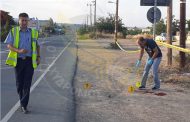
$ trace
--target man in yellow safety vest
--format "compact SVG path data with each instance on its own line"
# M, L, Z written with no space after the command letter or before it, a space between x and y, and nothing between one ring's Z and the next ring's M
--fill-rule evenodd
M7 58L6 63L6 64L14 67L15 69L16 80L17 92L18 92L21 106L21 109L25 114L29 112L28 111L27 106L29 101L30 91L31 84L34 71L40 63L40 47L37 41L38 39L38 31L34 29L31 29L27 27L28 25L29 17L27 13L20 13L19 16L19 26L11 29L5 41L7 45L7 47L10 51Z

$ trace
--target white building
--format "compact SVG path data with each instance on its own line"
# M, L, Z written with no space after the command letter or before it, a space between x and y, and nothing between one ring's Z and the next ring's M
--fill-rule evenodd
M39 30L40 29L39 24L39 20L36 18L30 18L28 26L29 28L33 28Z
M142 31L142 33L147 32L151 32L151 29L147 28L143 28Z

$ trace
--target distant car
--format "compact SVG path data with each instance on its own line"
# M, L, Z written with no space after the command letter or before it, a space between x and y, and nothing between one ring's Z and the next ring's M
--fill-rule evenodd
M167 40L167 33L162 33L158 36L156 36L155 40L157 41L161 41L166 42ZM173 37L172 35L172 41L175 41Z
M162 33L158 36L156 36L155 40L157 41L161 41L165 42L167 40L166 33Z

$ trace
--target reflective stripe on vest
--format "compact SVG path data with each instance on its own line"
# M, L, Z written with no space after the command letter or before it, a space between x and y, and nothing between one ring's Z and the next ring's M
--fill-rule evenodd
M19 55L15 52L10 50L10 51L7 58L6 63L6 64L11 66L16 67L17 61L17 55ZM11 29L11 33L13 37L14 41L13 46L16 48L18 48L20 39L19 40L19 36L16 35L19 35L19 27L16 27ZM15 41L16 40L18 41Z
M34 69L37 68L37 61L36 63L37 57L37 46L36 48L37 43L36 42L38 38L38 31L34 29L33 28L31 32L32 44L32 64ZM7 58L6 63L6 64L11 66L16 67L17 63L17 59L18 55L17 52L11 51L10 51ZM14 42L14 44L13 44L15 48L18 48L19 46L19 40L20 42L19 34L20 36L19 31L19 27L15 27L11 29L11 32L13 36Z
M38 38L38 32L36 30L32 29L32 59L33 67L36 68L37 68L37 61L36 63L37 57L37 48L36 45L37 47L37 42L36 42Z

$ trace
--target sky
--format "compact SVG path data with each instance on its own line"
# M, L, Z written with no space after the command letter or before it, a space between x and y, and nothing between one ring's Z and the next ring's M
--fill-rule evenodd
M3 10L10 12L10 15L14 17L15 18L17 18L19 13L24 12L28 13L30 17L36 17L41 20L49 19L51 16L55 22L62 23L76 23L78 24L85 23L86 16L90 13L90 9L87 5L88 3L92 3L91 0L0 0L0 9ZM140 0L119 0L119 15L122 19L125 26L130 27L144 27L151 26L151 23L147 20L146 15L149 8L152 8L149 6L140 6ZM97 16L100 17L104 16L108 16L108 12L114 14L115 12L115 4L113 3L108 3L109 0L97 0ZM179 15L180 5L180 0L173 0L173 16L174 14L176 19L179 19L180 13ZM167 7L159 7L162 13L162 18L165 19L167 14ZM187 4L186 6L189 11L190 6L190 0L186 0ZM187 10L186 17L188 19L190 19L190 12ZM114 0L110 0L114 2L116 1Z

